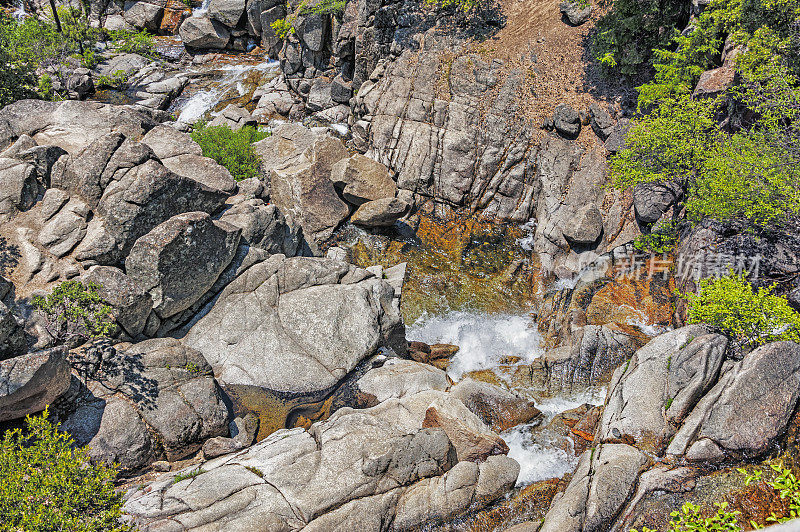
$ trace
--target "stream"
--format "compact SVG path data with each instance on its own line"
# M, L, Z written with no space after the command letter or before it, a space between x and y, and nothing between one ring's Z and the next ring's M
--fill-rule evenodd
M403 292L403 312L409 340L458 345L459 349L446 370L453 382L468 377L500 384L534 402L544 415L539 422L517 426L501 434L510 449L509 455L520 463L521 470L517 483L518 487L571 474L577 463L574 443L546 426L560 413L586 404L601 405L605 396L605 389L587 389L574 396L549 396L512 378L513 369L529 364L542 354L541 339L534 320L537 296L543 292L531 260L533 223L520 226L498 225L467 218L442 221L424 212L419 230L405 234L372 234L348 224L337 232L337 244L348 249L353 262L360 266L380 264L386 267L407 261L409 268ZM214 59L205 64L182 67L192 80L168 110L180 121L189 124L212 118L230 103L253 108L253 93L279 74L279 63L247 55L216 54ZM160 54L174 56L183 44L173 38L158 40ZM256 397L247 406L256 410L275 408L269 400ZM346 125L328 124L335 134L346 134ZM554 289L570 289L569 283L563 281Z

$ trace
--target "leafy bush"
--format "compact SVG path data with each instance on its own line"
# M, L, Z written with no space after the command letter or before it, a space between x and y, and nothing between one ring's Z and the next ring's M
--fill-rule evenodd
M700 507L686 501L682 507L680 512L674 511L670 514L672 518L669 523L668 532L701 532L724 531L740 532L742 529L739 527L737 519L738 511L727 511L728 502L717 503L717 512L706 518L701 514ZM646 526L642 528L642 532L658 532ZM637 532L634 528L629 532Z
M47 420L47 410L40 416L26 417L26 430L14 429L6 432L1 443L0 462L0 531L15 532L23 530L29 532L65 530L87 532L123 532L130 528L120 521L122 498L114 489L115 470L103 464L92 464L84 449L76 448L71 437L61 432Z
M755 291L743 275L730 274L716 279L705 279L701 281L698 294L689 293L684 296L688 303L688 323L706 323L720 330L744 347L753 348L771 342L785 340L800 342L800 314L792 309L784 298L772 294L774 287L762 288Z
M343 12L346 5L346 0L322 0L309 7L305 1L299 8L298 11L301 15L307 15L312 14L316 15L339 14Z
M119 52L126 53L133 53L148 57L154 56L154 41L153 36L144 30L137 32L118 30L111 33L111 37L114 45Z
M797 157L778 141L780 134L778 130L743 131L733 135L724 134L716 127L715 116L720 107L714 100L696 100L685 96L664 100L648 115L637 121L626 139L626 147L611 160L612 179L615 186L622 189L649 182L678 183L686 194L686 213L693 222L709 217L721 220L745 220L762 227L777 223L800 213L800 168Z
M295 32L295 29L293 25L294 17L288 17L276 20L270 24L276 35L279 39L284 39Z
M688 19L687 2L680 0L662 0L655 2L648 0L605 0L604 4L611 5L610 10L596 23L597 34L593 42L593 50L600 63L611 70L627 75L639 73L642 66L649 63L653 48L663 48L676 36L677 30Z
M211 158L229 170L232 175L237 181L259 176L260 161L251 144L269 136L269 134L261 132L252 127L244 127L236 132L225 126L217 126L209 127L203 124L198 124L192 134L192 138L201 146L203 156Z
M110 76L100 75L95 84L99 87L110 87L119 89L125 84L128 78L127 73L123 70L117 70Z
M789 516L779 517L773 512L771 516L767 517L766 521L772 523L781 523L797 519L800 515L800 482L790 468L785 468L782 463L770 464L770 468L778 475L772 480L765 483L778 492L779 497L788 503ZM746 475L746 485L756 482L762 482L762 478L763 474L762 470L755 470L752 474L743 469L738 469L739 472ZM755 528L759 528L755 523L751 522L751 526Z
M467 13L475 9L481 4L481 0L424 0L425 4L430 7L447 8L455 8L460 10L465 13Z
M57 343L81 343L94 338L101 338L109 335L114 331L115 325L111 307L98 295L99 286L93 283L84 284L79 281L72 280L60 283L47 297L35 296L32 300L32 305L44 318L44 325L47 331Z
M651 252L657 254L669 253L674 247L678 238L677 227L676 223L666 223L658 227L648 234L639 235L632 243L637 250Z

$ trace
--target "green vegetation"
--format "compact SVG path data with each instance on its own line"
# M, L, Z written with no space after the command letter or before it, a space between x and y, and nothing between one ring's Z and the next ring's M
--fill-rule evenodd
M800 314L792 309L784 298L772 294L774 287L761 288L756 291L743 275L730 274L716 279L705 279L701 281L699 294L688 293L684 296L689 302L687 323L706 323L720 330L746 348L753 348L771 342L784 340L793 341L800 341Z
M709 516L704 516L699 506L686 501L680 511L673 511L667 532L703 532L722 531L741 532L745 529L740 526L738 518L740 511L728 511L728 502L716 503L717 511ZM791 469L785 468L782 463L770 464L770 468L776 473L775 478L764 483L775 490L780 497L789 504L789 516L779 517L774 513L766 519L768 524L787 522L800 517L800 482L795 476ZM746 476L745 485L764 482L762 470L758 469L751 473L741 467L738 471ZM750 527L756 529L764 528L762 524L751 521ZM658 532L645 526L641 532ZM633 529L629 532L638 532Z
M259 176L260 161L251 144L269 136L268 133L260 132L256 129L248 126L234 132L226 126L217 126L209 127L204 124L198 124L192 134L192 138L201 146L203 155L211 158L221 165L228 169L236 181Z
M32 300L32 306L44 317L44 326L53 339L58 343L81 343L91 339L104 337L112 334L115 329L115 323L111 308L98 294L99 286L93 283L84 284L79 281L72 280L61 282L47 297L35 296Z
M271 25L272 28L276 35L280 39L284 39L295 32L295 29L293 25L295 17L291 16L281 19L275 20Z
M682 507L680 512L674 511L670 514L672 518L669 523L668 532L698 532L727 531L738 532L742 530L739 526L737 519L738 511L727 511L728 502L717 503L717 511L709 517L703 517L699 507L687 501ZM642 528L642 532L658 532L646 526ZM637 532L637 530L633 529L629 532Z
M117 70L110 76L100 76L95 83L97 87L102 88L108 87L120 89L127 81L128 77L127 73L123 70ZM40 83L41 85L41 78Z
M311 6L307 6L307 2L303 2L298 9L299 15L307 15L312 14L317 15L342 14L346 5L346 0L322 0Z
M186 473L180 473L175 476L173 480L173 484L177 483L184 480L193 478L198 476L206 472L206 471L201 468L197 468L189 471Z
M673 222L661 224L648 234L639 235L633 242L634 247L640 251L645 251L657 254L663 254L672 251L678 239L678 225Z
M611 9L596 23L597 34L593 43L593 50L600 63L610 70L627 75L638 74L643 66L649 63L654 48L662 48L669 44L678 32L678 26L687 19L686 7L687 3L681 0L662 0L655 2L636 0L602 0L601 5L611 5Z
M424 0L425 4L430 7L443 8L454 8L466 13L471 12L481 4L481 0Z
M137 32L133 32L121 30L112 32L111 37L117 51L124 53L135 53L147 57L154 57L155 53L153 36L144 30Z
M37 98L52 99L58 97L54 90L54 77L59 77L61 68L66 66L73 67L79 65L90 69L95 67L99 60L93 49L98 40L105 37L102 31L90 26L82 9L63 6L57 9L61 30L57 30L56 24L34 17L18 20L0 11L0 107L24 98ZM143 31L138 33L118 31L111 34L113 42L119 51L126 53L135 53L152 57L154 48L152 36ZM45 74L40 72L50 69Z
M745 221L758 230L779 224L800 214L800 96L798 78L800 74L800 39L791 36L800 20L800 6L790 0L714 0L694 22L694 29L686 35L676 37L671 49L659 48L655 51L655 79L639 88L639 109L651 111L638 120L628 135L626 148L614 157L611 165L614 186L622 189L649 182L676 183L684 189L686 216L693 222L708 218L724 221ZM732 64L741 82L712 98L692 98L691 93L702 72L717 65L726 34L730 51L747 42L747 47L736 50Z
M789 512L789 516L779 517L773 512L771 516L767 518L767 523L783 523L800 517L800 483L794 474L791 469L784 467L782 463L770 464L770 468L778 475L772 480L765 483L778 492L778 494L784 501L788 502ZM763 474L762 470L756 470L751 474L744 469L738 469L739 472L746 475L746 486L756 482L763 482L762 478ZM752 528L761 528L755 523L751 522Z
M39 416L27 417L25 430L19 429L8 430L4 435L0 455L0 532L47 532L61 530L88 532L122 532L130 529L120 519L121 515L122 495L115 492L113 484L117 471L101 463L91 463L84 449L76 448L72 439L47 420L48 411Z

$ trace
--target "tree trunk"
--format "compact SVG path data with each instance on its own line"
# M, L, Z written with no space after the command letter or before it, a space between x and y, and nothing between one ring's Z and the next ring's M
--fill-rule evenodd
M62 29L60 21L55 3L55 0L50 0L50 4L53 16L57 31L60 33L62 32Z

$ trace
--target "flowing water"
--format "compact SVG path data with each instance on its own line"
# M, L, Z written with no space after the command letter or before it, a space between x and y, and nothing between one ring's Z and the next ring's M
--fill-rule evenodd
M171 109L183 123L193 123L213 115L230 103L245 105L250 102L253 92L261 85L278 75L279 65L278 61L268 61L264 62L237 62L209 68L200 68L191 73L197 76L174 103Z
M13 17L18 20L24 19L27 15L26 8L23 0L17 0L15 4L15 9L13 13Z

